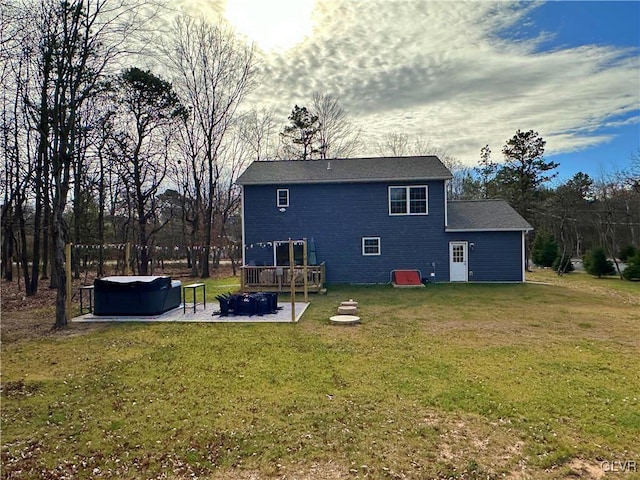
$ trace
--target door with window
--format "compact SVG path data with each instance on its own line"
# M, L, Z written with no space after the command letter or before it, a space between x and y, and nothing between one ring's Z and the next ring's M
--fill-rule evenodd
M450 242L450 282L464 282L468 281L468 251L467 242Z
M276 241L274 244L274 266L290 266L289 249L289 241ZM296 242L294 245L294 265L303 265L304 258L303 247L303 243Z

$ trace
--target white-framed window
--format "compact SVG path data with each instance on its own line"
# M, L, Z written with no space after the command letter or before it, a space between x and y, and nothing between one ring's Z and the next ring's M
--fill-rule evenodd
M362 256L369 256L380 255L381 253L380 237L362 237Z
M389 215L428 215L428 187L425 185L414 185L412 186L390 186L388 190L389 210Z
M287 189L277 189L277 207L281 208L284 207L289 207L289 190Z

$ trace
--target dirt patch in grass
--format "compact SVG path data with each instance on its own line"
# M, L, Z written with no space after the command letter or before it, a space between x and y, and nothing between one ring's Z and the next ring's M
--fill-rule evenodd
M98 324L70 324L67 328L60 330L53 329L55 315L54 310L50 308L44 309L7 312L2 311L1 339L3 343L10 343L22 340L26 340L44 337L66 337L84 334L98 330L105 327Z
M55 306L57 291L48 287L49 280L41 280L38 291L35 295L26 296L23 282L14 281L10 282L2 280L0 293L1 297L1 307L2 315L0 335L2 343L9 343L21 340L33 339L47 336L58 337L66 337L85 333L97 330L100 326L85 324L71 324L64 330L54 330L53 326L55 322ZM86 283L82 280L74 280L72 290L76 296L78 288ZM78 308L78 298L72 298L73 308ZM93 281L92 277L89 283Z
M588 480L599 480L605 477L605 472L601 465L581 459L575 459L568 463L569 472L568 477L575 477Z
M309 465L302 466L293 464L288 465L276 464L269 472L251 471L244 471L237 469L217 472L213 478L221 480L287 480L291 479L304 480L340 480L358 478L360 473L365 473L354 467L350 468L333 463L325 462L320 463L314 462Z

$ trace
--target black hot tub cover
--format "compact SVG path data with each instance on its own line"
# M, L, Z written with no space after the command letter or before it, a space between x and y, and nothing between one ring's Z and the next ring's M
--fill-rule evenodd
M179 306L181 302L181 282L172 280L169 276L112 276L94 280L94 315L155 315L163 313Z

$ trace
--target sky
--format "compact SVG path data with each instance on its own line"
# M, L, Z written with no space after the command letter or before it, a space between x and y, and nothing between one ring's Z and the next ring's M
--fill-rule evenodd
M373 146L389 133L401 133L436 146L470 166L476 166L482 146L489 144L494 162L503 160L501 149L517 130L536 130L546 141L545 159L560 163L558 181L566 180L581 170L595 178L628 168L633 154L640 154L640 1L607 2L583 1L550 2L374 0L182 0L186 9L220 14L258 49L260 83L246 100L254 108L274 108L285 124L294 105L310 105L313 92L324 92L336 97L351 119L364 129L363 156L376 155Z

